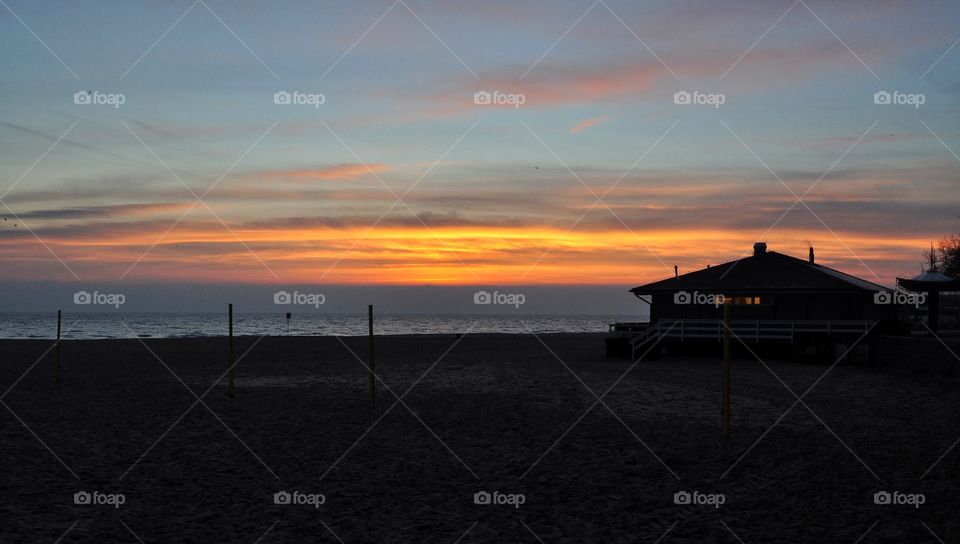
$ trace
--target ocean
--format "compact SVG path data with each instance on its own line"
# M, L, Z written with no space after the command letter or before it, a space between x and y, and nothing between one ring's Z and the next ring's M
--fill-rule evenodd
M573 332L607 332L608 324L618 321L638 321L639 316L569 315L562 316L540 315L467 315L384 314L375 316L374 333L383 335L422 334L495 333L515 334ZM61 334L63 339L144 338L168 338L224 336L228 330L226 313L72 313L63 314ZM354 336L367 335L367 314L293 314L288 323L284 313L239 313L234 315L234 334L248 336L273 335L300 335L304 336L327 335ZM52 339L56 337L56 313L0 313L0 339Z

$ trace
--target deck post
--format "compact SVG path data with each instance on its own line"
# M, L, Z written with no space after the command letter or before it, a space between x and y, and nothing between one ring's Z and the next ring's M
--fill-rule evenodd
M55 383L60 384L60 375L61 353L61 324L62 310L58 310L57 315L56 342L56 366Z
M228 361L229 365L228 372L228 395L231 399L235 397L234 372L234 363L235 357L233 335L233 306L231 302L228 306L228 325L229 347Z
M374 367L375 363L374 356L374 343L373 320L373 304L368 305L368 335L369 339L368 348L369 357L368 376L368 390L371 403L375 403L376 397L375 380Z
M724 437L728 438L730 434L729 422L730 414L730 358L731 354L730 347L730 321L731 309L730 304L724 304L723 319L724 326L723 337L723 372L722 395L722 407L723 429Z

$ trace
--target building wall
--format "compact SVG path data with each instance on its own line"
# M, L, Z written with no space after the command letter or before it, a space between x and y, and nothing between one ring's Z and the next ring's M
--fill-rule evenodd
M790 320L896 320L896 306L874 304L873 293L845 294L794 294L759 294L760 305L732 305L731 312L731 319ZM654 295L651 310L651 320L662 319L721 319L723 315L723 307L706 304L678 304L674 302L674 295Z

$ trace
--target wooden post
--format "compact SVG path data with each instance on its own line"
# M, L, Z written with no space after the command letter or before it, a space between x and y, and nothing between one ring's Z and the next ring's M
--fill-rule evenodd
M368 351L369 355L368 374L368 390L370 399L372 403L375 403L376 395L374 369L375 368L374 349L373 314L373 305L368 305L368 322L369 344Z
M730 358L731 354L730 345L730 323L731 305L729 301L725 301L723 308L724 331L723 334L723 365L722 406L723 428L724 437L728 438L730 434L729 420L730 416Z
M61 325L62 311L58 309L57 318L56 341L56 367L55 384L60 384L60 374L61 352Z
M232 303L228 305L228 320L229 342L229 350L228 361L229 365L228 372L228 394L230 398L234 398L235 394L234 375L234 360L235 358L233 336L233 306Z

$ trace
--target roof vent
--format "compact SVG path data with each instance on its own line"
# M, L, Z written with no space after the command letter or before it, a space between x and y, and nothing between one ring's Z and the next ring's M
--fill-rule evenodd
M815 264L815 257L813 245L809 247L809 251L808 262L811 264Z
M767 244L763 242L758 242L753 245L754 251L754 256L761 256L765 254L767 249Z

